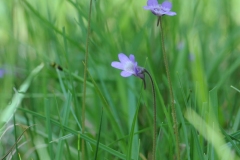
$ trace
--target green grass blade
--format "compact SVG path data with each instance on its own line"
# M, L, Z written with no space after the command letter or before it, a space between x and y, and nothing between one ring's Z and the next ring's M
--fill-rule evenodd
M97 156L99 147L100 138L102 125L103 109L102 107L101 116L99 128L97 140L96 149L95 153L94 160L97 160Z
M128 143L128 147L129 145L127 155L127 160L131 160L132 150L133 141L134 135L135 126L137 118L140 105L141 95L142 97L141 93L143 92L140 92L140 95L139 100L137 106L138 106L135 112L131 127L129 138Z
M93 78L89 72L88 70L88 72L89 76L94 86L94 87L96 90L101 99L104 104L106 111L106 112L108 115L113 124L113 127L115 131L119 136L120 138L120 136L123 132L117 123L110 109L110 107L107 101L103 95L101 91L98 87L96 83Z
M233 86L230 87L232 88L240 93L240 90Z
M18 154L19 154L18 145L17 131L16 124L16 120L15 113L13 117L14 125L14 131L15 141L16 147L15 145L16 153L17 157L16 155L17 159L18 160L19 159Z
M34 9L30 4L30 3L25 0L22 0L26 5L29 10L37 17L45 24L52 29L57 33L61 35L62 36L64 35L60 30L55 27L52 23L47 20L37 12L38 11ZM83 50L83 48L75 41L70 38L71 37L66 36L66 39L77 47L81 50Z
M42 63L33 70L32 71L25 81L22 84L19 88L15 93L12 99L10 104L5 108L4 109L1 113L0 120L0 128L2 128L4 124L8 122L12 117L17 108L20 104L21 103L23 98L24 98L24 93L27 92L28 89L34 77L41 71L44 66L44 64Z
M63 109L62 116L63 119L61 119L63 127L62 125L61 127L62 129L59 135L59 137L62 137L64 132L63 128L65 125L66 127L68 123L68 119L70 111L70 107L72 100L72 95L69 91L67 97L67 101ZM56 153L56 159L61 159L63 155L63 151L62 153L63 147L63 143L64 143L61 139L60 142L59 141Z
M3 157L1 157L1 160L5 159L8 155L9 154L10 154L17 144L17 142L18 144L21 138L24 134L29 128L34 126L33 124L32 126L28 126L21 134L17 139L17 140L13 146L11 147Z
M196 112L190 109L188 109L185 115L187 120L193 125L195 129L197 129L202 136L212 145L213 145L214 149L216 152L218 156L218 158L221 158L230 160L234 160L234 157L232 153L231 155L231 150L228 148L223 149L225 150L221 150L220 145L221 147L224 143L225 144L222 134L218 132L219 130L217 126L214 126L217 128L212 129L212 126L208 125ZM203 127L198 127L201 125ZM209 156L208 154L207 156Z
M86 141L94 145L98 144L97 143L96 140L93 139L84 134L82 134L82 133L68 127L64 125L63 125L57 121L52 119L51 118L51 123L59 127L61 127L66 131L73 134L74 135L78 137L80 134L81 138L82 138ZM108 152L116 157L120 158L121 159L126 159L126 156L123 154L101 143L99 143L99 148L100 148L106 151L107 152ZM46 121L46 117L38 113L34 112L33 111L22 108L18 108L19 110L27 113L30 114L35 117L43 120Z
M213 116L215 117L217 122L218 122L218 100L217 93L217 89L216 87L214 88L210 91L209 92L209 102L210 114L211 118Z
M230 143L231 143L232 147L233 149L234 147L234 149L237 153L237 154L240 158L240 149L228 134L221 128L221 130L223 134Z
M198 136L196 131L194 127L191 127L191 130L194 142L194 145L196 148L199 159L200 160L204 160L204 154L200 144L199 138L198 137L200 136ZM193 147L192 149L194 149Z
M236 116L235 119L234 123L232 128L235 133L237 130L238 130L240 122L240 108L239 108Z
M129 127L128 127L130 132L131 132L132 126L133 123L135 123L134 129L133 133L138 131L138 123L134 122L135 114L136 111L138 107L136 106L139 105L140 105L140 103L136 104L137 103L136 101L135 94L132 89L128 89L127 91L127 95L128 99L126 102L126 105L123 101L123 104L124 106L128 106L126 112L127 110L128 116L128 122L127 122ZM132 157L138 157L138 151L136 149L138 146L138 141L139 137L138 134L134 134L132 138L133 138L131 144L132 142L132 149L131 154L132 152ZM133 78L126 82L130 85L129 86L135 87L135 80L140 80L138 79ZM140 95L142 91L142 89L141 88ZM130 135L131 137L131 134Z
M219 81L216 86L217 88L221 86L226 82L227 78L229 78L233 72L237 70L239 68L240 64L240 58L239 58L235 60L233 64L231 64L231 65L223 75Z
M52 143L50 143L52 140L52 130L51 123L50 118L51 120L50 114L51 116L50 110L50 106L52 105L50 105L48 100L46 98L45 100L45 108L46 124L46 132L48 135L48 149L50 156L52 160L54 159L53 148L53 147Z
M170 135L174 137L174 134L172 128L171 119L171 115L168 111L167 108L164 103L163 97L159 89L156 89L156 99L159 100L160 100L160 104L157 105L158 108L163 110L164 113L167 120L166 120L168 123L169 131L171 132ZM153 74L152 77L154 82L154 86L158 86L158 83L157 83L155 75ZM147 63L148 67L150 71L151 72L149 73L154 73L149 63ZM161 107L158 107L159 106Z

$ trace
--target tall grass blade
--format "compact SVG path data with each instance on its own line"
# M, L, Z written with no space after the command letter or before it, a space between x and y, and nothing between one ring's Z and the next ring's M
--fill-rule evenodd
M128 145L127 158L125 159L130 160L131 160L132 156L131 158L132 154L132 147L133 143L134 131L137 118L140 105L141 93L139 99L137 106L138 106L135 112L131 127L131 128L128 140Z
M229 141L232 146L230 147L233 148L234 148L234 149L237 153L238 157L240 157L240 149L236 143L237 142L233 141L231 137L221 128L221 130L224 136L226 137L227 141ZM226 144L226 147L228 147L230 146ZM239 144L239 139L238 142Z
M70 111L70 107L72 100L72 94L68 91L67 97L67 101L65 105L64 106L62 114L61 127L62 130L61 131L59 134L59 137L62 137L64 133L64 131L63 126L67 126L68 124L68 119ZM57 150L56 153L56 159L61 159L63 156L63 145L64 143L61 139L58 144Z
M41 71L44 66L44 64L42 63L33 70L32 71L25 81L22 84L19 88L15 93L12 99L10 104L6 107L3 110L0 114L0 128L2 128L5 124L6 123L11 119L17 108L20 104L21 103L23 98L24 98L24 95L27 91L34 77ZM1 136L1 132L0 134Z
M234 160L235 159L233 154L232 154L230 149L227 147L223 150L222 151L220 147L225 144L222 134L218 132L219 130L217 127L213 130L210 125L207 124L196 112L191 109L188 109L185 114L187 120L192 124L194 128L198 130L201 135L206 139L207 139L210 144L213 145L214 149L216 152L218 156L218 158L226 159L230 160ZM203 127L200 127L201 126Z
M9 153L13 152L12 151L15 147L21 138L24 134L29 128L34 126L33 124L32 126L28 126L21 134L17 139L17 141L15 143L9 150L1 159L2 160L6 158L9 154Z
M45 108L46 124L46 132L48 135L48 149L50 156L52 160L54 159L53 148L53 147L52 143L50 143L52 140L52 133L51 120L50 122L51 116L50 117L51 113L50 108L51 110L50 106L52 105L49 105L49 102L46 98L45 101Z
M21 0L26 4L27 7L31 12L32 13L38 18L45 24L52 29L57 33L61 35L62 36L64 35L60 30L55 27L52 23L47 20L42 16L38 13L38 11L33 8L30 3L25 0ZM75 41L70 38L71 37L66 36L66 39L71 43L81 50L83 50L83 48Z
M94 160L97 160L97 156L99 147L100 138L102 125L103 109L103 107L101 111L101 116L99 128L97 140L96 149L95 153Z
M97 93L101 99L103 103L106 110L106 112L109 118L113 124L113 128L118 135L119 138L123 133L123 132L117 123L115 118L114 118L113 114L110 109L110 107L107 101L99 88L93 78L89 72L88 70L88 74L93 84L95 89L97 92Z

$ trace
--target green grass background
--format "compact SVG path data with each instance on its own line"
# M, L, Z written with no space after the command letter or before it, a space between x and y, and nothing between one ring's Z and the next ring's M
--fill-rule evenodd
M85 159L97 159L101 160L126 159L127 155L135 159L146 159L151 154L152 142L152 97L150 83L147 79L147 90L143 89L141 80L135 77L124 78L120 76L120 71L111 67L111 61L118 61L117 53L134 54L139 65L145 67L153 76L156 88L158 133L157 146L157 159L167 160L176 158L176 150L170 106L170 98L161 49L160 28L156 26L158 18L150 12L143 9L146 4L146 0L93 0L89 46L88 76L86 104L86 132L81 134L81 123L84 59L86 48L87 31L88 23L89 1L83 0L43 0L39 1L27 0L0 0L0 65L6 72L0 81L0 158L9 153L6 159L81 159L81 139L86 141L85 154ZM172 0L173 9L178 14L173 17L163 16L163 22L165 45L169 63L179 127L181 159L196 160L239 159L240 121L240 46L239 13L240 0L196 0L186 1ZM51 66L54 61L66 70L61 72ZM134 134L130 134L134 123ZM26 126L32 126L26 130Z

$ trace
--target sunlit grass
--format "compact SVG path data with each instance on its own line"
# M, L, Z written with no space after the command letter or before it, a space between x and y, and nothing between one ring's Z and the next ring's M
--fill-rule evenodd
M93 1L89 47L88 75L86 85L86 106L85 133L82 133L82 104L84 69L83 61L85 56L89 2L85 0L81 1L44 1L10 0L0 2L0 68L7 72L0 79L0 158L7 154L7 159L80 159L82 154L81 140L85 139L85 159L126 159L130 154L133 159L147 159L152 153L152 120L153 114L150 82L147 78L147 89L143 90L141 80L134 77L124 78L120 76L120 72L111 67L111 62L117 60L117 53L134 54L139 66L144 66L151 74L156 88L158 133L156 159L167 160L176 158L176 150L170 104L170 94L161 51L160 28L156 26L157 18L150 11L145 11L142 7L146 4L146 0L134 1L121 1L99 0ZM240 51L239 9L237 0L221 1L181 1L173 0L173 11L177 12L177 16L171 17L164 16L162 20L165 33L165 45L168 58L179 127L181 159L194 160L211 159L240 159L239 141L240 130L239 126L240 114L240 83L239 79L240 61L239 55ZM53 62L61 66L63 71L59 70L52 66ZM32 126L26 130L26 126Z

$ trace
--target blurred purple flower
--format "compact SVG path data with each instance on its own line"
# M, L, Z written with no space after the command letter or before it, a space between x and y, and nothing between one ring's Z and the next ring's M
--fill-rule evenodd
M158 1L156 0L148 0L147 2L147 6L142 7L147 10L151 10L152 13L158 16L166 15L171 16L177 15L176 14L176 13L171 11L172 5L172 3L168 1L164 1L162 4L158 4Z
M190 61L195 61L195 55L193 53L189 53L189 56L188 57Z
M130 54L130 55L128 58L125 54L121 53L117 55L119 56L118 57L120 62L117 62L115 61L111 63L111 66L118 69L122 70L121 75L123 77L128 77L132 75L136 76L142 79L144 79L144 75L145 69L141 67L138 66L136 60L135 62L135 58L134 55Z
M180 41L177 46L178 51L179 50L183 50L185 46L185 43L182 41Z
M5 70L4 69L0 69L0 78L2 78L4 76L5 72Z

